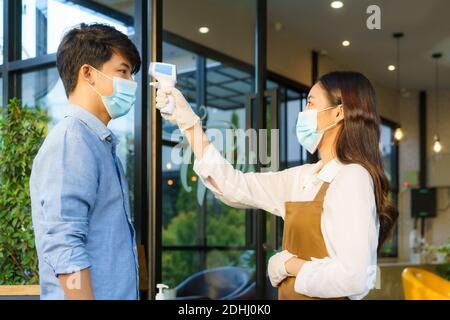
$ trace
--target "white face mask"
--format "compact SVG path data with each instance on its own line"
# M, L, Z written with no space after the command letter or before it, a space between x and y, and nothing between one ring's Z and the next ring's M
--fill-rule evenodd
M113 81L113 94L110 96L104 96L99 93L93 86L89 84L92 89L101 97L107 111L112 119L115 119L122 116L127 114L134 104L136 99L136 95L137 83L134 81L125 79L118 77L114 77L112 78L100 71L94 68L98 72L105 77Z
M296 126L296 132L297 138L299 142L308 152L312 154L316 151L321 140L323 138L324 132L337 125L339 122L333 124L317 132L317 121L318 113L333 109L338 106L334 106L318 111L316 109L308 110L300 112L299 113Z

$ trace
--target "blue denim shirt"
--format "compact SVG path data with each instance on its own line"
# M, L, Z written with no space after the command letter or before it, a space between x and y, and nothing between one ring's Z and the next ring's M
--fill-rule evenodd
M65 295L57 278L58 274L66 274L89 268L95 299L135 299L139 298L137 252L135 238L135 233L130 214L128 186L121 163L116 153L117 138L98 118L79 106L70 105L66 117L57 124L48 135L34 160L30 182L32 214L37 252L39 260L39 271L41 290L41 299L64 299Z

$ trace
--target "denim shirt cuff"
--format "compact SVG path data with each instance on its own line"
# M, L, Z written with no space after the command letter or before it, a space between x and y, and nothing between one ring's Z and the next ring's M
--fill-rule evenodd
M91 267L91 264L85 251L84 248L74 248L60 254L56 261L49 261L49 259L45 259L52 268L55 276L62 274L69 274L80 271L87 268Z

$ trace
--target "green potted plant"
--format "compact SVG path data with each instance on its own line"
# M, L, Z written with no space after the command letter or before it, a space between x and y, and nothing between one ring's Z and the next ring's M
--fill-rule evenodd
M440 263L445 263L450 253L450 239L449 237L449 242L438 247L437 246L436 252L437 262Z
M0 118L0 295L13 295L28 294L36 292L38 281L38 270L31 214L31 202L29 192L29 179L31 172L32 162L47 132L48 114L38 107L31 108L27 106L21 106L20 100L14 98L10 100L7 106L1 107ZM27 289L23 285L35 285Z

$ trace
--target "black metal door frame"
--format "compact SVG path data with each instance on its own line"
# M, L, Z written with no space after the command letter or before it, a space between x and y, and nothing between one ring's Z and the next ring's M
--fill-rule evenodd
M270 236L267 238L266 219L266 211L257 209L259 210L248 210L247 219L248 223L255 227L250 228L252 234L248 237L255 240L252 244L254 245L256 254L256 287L257 299L268 299L266 269L266 260L267 252L278 248L278 218L274 215L270 215ZM264 113L261 114L257 99L257 93L249 94L247 98L246 111L246 130L253 129L257 129L256 140L255 142L251 133L246 147L246 156L256 149L257 155L257 171L262 171L263 165L267 163L265 158L267 149L267 135L260 135L258 127L255 123L259 117L264 117L264 123L267 116L267 103L270 98L270 110L271 122L270 130L274 129L279 132L279 121L278 117L279 111L279 89L275 88L270 90L265 90L263 95ZM275 137L277 149L271 149L271 162L279 168L280 162L279 152L280 138L279 133ZM267 129L266 122L265 126L262 130ZM271 140L274 138L271 133ZM262 154L259 153L262 149Z

